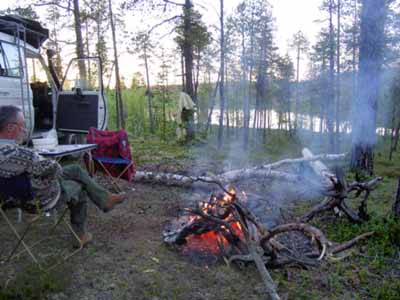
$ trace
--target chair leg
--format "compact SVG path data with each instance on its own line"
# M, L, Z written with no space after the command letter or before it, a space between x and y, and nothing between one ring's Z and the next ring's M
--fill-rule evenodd
M90 151L89 152L85 152L84 155L87 155L87 166L88 172L91 177L93 177L93 176L95 172L95 163L92 157L92 155Z
M22 244L25 249L26 252L30 255L32 259L39 267L39 268L43 270L43 268L29 247L23 240L26 235L30 229L32 224L36 221L36 219L32 222L30 222L23 232L22 236L20 235L16 229L12 224L5 213L3 209L0 206L0 212L3 218L18 239L16 246L15 246L10 254L6 260L6 262L9 262L14 256L15 251L17 250L20 244Z
M134 164L132 163L131 163L127 165L117 178L118 179L120 179L125 172Z
M17 222L20 223L22 222L22 209L18 208L17 209L18 217L17 218Z
M122 190L120 186L119 186L117 182L109 171L104 165L102 162L98 161L97 161L103 169L107 175L108 177L108 178L113 186L115 191L119 193L123 191Z
M37 215L26 227L23 233L20 235L16 229L9 220L3 209L0 206L0 212L15 235L18 239L17 243L5 262L9 262L13 258L19 256L25 252L28 252L33 261L38 265L41 270L47 271L52 269L73 256L83 249L83 246L77 234L69 223L64 218L68 209L66 208L56 222L52 227L47 237L40 240L29 246L24 242L24 238L32 227L35 222L40 219L41 215ZM62 221L66 227L72 235L79 243L79 248L68 254L64 256L57 262L49 267L45 269L39 262L35 255L33 253L33 248L38 245L44 241L49 239L54 234L56 227L60 225ZM21 244L23 245L24 249L16 254L15 253Z

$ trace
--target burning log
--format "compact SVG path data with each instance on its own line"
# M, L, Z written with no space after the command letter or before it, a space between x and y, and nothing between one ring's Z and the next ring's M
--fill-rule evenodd
M371 235L373 233L365 233L344 244L337 244L328 240L320 230L310 225L301 223L292 223L280 225L268 230L263 224L259 222L256 216L246 208L245 204L239 199L234 189L231 188L223 194L212 195L207 202L199 202L197 207L184 210L186 214L164 229L164 240L167 244L175 247L184 253L193 250L207 251L224 258L228 263L249 262L254 262L262 280L269 299L281 299L276 291L276 285L266 267L281 267L288 264L296 264L304 267L317 265L318 261L350 248L357 242ZM302 251L281 238L295 233L300 232L309 242L308 252ZM315 243L318 248L318 252L314 251ZM319 257L317 262L311 258Z

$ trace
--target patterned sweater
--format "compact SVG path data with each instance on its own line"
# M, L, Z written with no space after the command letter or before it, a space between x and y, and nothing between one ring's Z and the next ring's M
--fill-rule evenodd
M21 146L9 140L0 140L0 177L4 177L9 178L21 174L25 172L29 174L34 194L34 200L39 200L41 208L53 201L56 196L60 193L60 185L58 179L62 173L62 168L55 160L48 160L39 155L35 150Z

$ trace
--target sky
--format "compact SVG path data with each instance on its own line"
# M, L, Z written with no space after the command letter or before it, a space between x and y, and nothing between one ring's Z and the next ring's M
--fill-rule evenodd
M315 36L319 30L320 25L316 24L314 21L322 16L319 10L322 0L268 0L272 7L273 15L276 20L276 26L277 30L275 34L275 40L281 54L283 55L288 52L288 42L297 31L301 30L306 36L312 44L316 40ZM219 0L194 0L195 5L203 15L203 18L206 24L218 24ZM121 67L121 72L128 81L135 71L139 71L144 74L143 67L139 65L134 66L123 62L128 61L132 62L132 57L122 48L120 54L122 60ZM0 10L12 6L18 1L22 7L24 3L31 3L31 1L25 0L4 0L0 2ZM224 0L226 15L232 12L241 0ZM127 18L127 28L137 28L135 21L136 18ZM300 66L301 77L305 77L306 67L306 61L304 58ZM295 53L289 53L294 59ZM175 0L175 2L183 2L183 0Z
M276 42L282 53L286 53L288 40L292 38L294 34L301 29L310 41L314 41L317 33L319 29L319 25L314 23L314 20L321 17L319 10L322 0L269 0L269 2L272 6L273 15L276 19L276 25L277 29L276 36ZM215 12L215 10L219 10L219 1L215 0L200 0L199 3L203 2L213 6L213 9L209 9L210 19L214 19L214 23L218 21L218 17ZM224 0L225 7L228 13L233 11L240 1L238 0Z
M295 52L289 50L288 45L294 34L301 29L312 45L316 40L316 36L319 31L321 25L314 21L322 18L319 9L323 0L268 0L272 7L272 12L275 19L276 30L275 35L275 42L279 49L280 54L284 55L289 52L295 62ZM213 24L219 26L219 16L220 4L219 0L193 0L195 8L199 10L203 17L204 22L208 25ZM225 15L231 14L242 0L224 0ZM303 56L300 62L300 79L305 78L307 70L307 59ZM176 0L173 2L183 3L185 0ZM153 24L157 24L161 20L154 20ZM132 27L137 25L131 22ZM161 42L162 45L169 42ZM144 22L149 19L143 18Z

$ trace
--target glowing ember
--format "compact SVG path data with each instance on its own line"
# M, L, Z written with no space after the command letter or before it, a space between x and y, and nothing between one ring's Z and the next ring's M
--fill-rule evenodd
M187 217L186 228L191 228L191 230L185 237L184 242L180 247L182 253L187 254L200 252L204 254L208 254L216 256L221 256L224 252L232 247L231 242L239 240L244 241L245 239L240 223L236 221L232 221L233 218L230 207L235 200L236 192L233 188L230 188L228 192L221 195L212 195L208 202L203 202L199 203L199 210L202 215L191 215ZM204 216L214 217L229 223L231 231L225 225L219 224L215 224L209 227L210 222Z
M229 243L222 232L222 230L227 231L227 229L221 227L221 231L217 231L213 230L202 234L195 234L189 235L186 239L186 244L182 248L182 253L187 254L191 252L199 252L208 253L213 255L218 256L222 255L221 250L229 247ZM235 222L230 224L236 236L244 242L244 237L241 229L241 225L237 222Z

